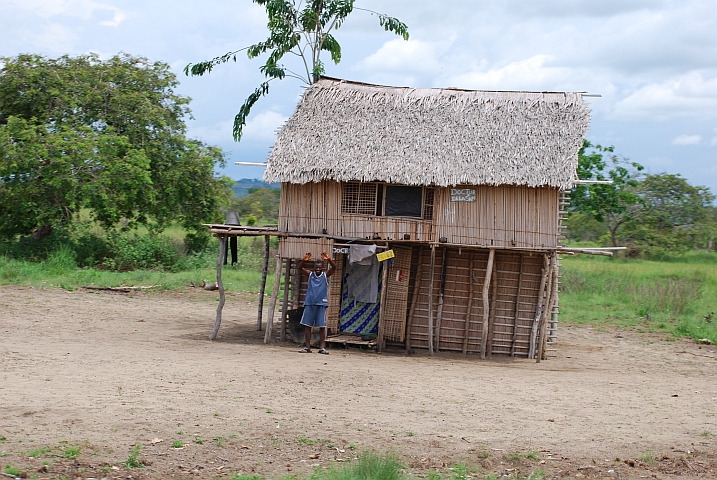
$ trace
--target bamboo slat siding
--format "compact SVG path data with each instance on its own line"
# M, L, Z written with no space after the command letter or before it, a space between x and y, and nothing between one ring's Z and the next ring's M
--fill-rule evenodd
M336 266L336 270L333 275L329 278L329 306L327 310L327 327L334 333L338 333L341 298L342 282L344 262L344 254L335 254L332 258Z
M444 236L448 243L502 247L554 247L558 245L558 204L559 190L550 188L535 188L508 186L493 187L485 186L460 186L456 188L476 188L476 202L451 202L449 188L436 188L434 223L434 242Z
M475 188L477 197L475 202L450 202L450 188L434 188L434 221L401 218L358 215L342 215L341 210L341 185L337 182L327 181L320 183L295 184L283 183L279 220L279 231L294 234L323 234L354 238L371 239L375 234L384 240L403 240L406 234L412 241L437 242L442 237L447 238L447 243L502 247L554 247L558 245L559 225L558 209L559 193L558 189L508 186L473 186L465 185L457 188Z
M530 336L537 306L543 259L542 254L531 254L523 252L505 252L497 251L495 255L495 275L491 282L495 289L492 335L488 338L488 346L494 354L511 354L515 332L514 354L518 356L528 356ZM448 248L447 256L445 293L443 300L439 341L437 345L439 350L462 351L465 337L467 313L469 323L467 353L480 354L483 317L483 302L480 294L485 280L488 257L488 250L470 251L464 249ZM426 247L422 256L420 285L411 330L411 347L428 348L428 285L430 262L430 253ZM442 270L442 258L443 248L437 248L433 293L434 317L437 318ZM470 282L474 282L472 306L468 313ZM518 283L522 274L521 292L518 298ZM473 272L469 271L471 255L473 255ZM518 317L515 319L516 301L518 305ZM521 270L521 255L523 261Z
M393 246L395 256L394 261L388 274L387 284L388 284L384 317L384 338L390 341L403 342L405 338L406 321L408 294L408 290L410 279L412 247ZM398 282L397 275L398 271L402 272L402 278Z
M446 186L459 184L547 186L570 189L576 176L577 155L589 126L590 112L580 93L548 92L509 92L400 88L364 84L323 77L306 90L295 111L280 132L268 160L264 180L298 183L316 182L328 179L339 181L383 181L397 184Z
M333 239L321 238L313 238L285 237L280 240L279 245L279 254L282 259L302 259L306 253L312 253L312 258L317 260L321 258L321 253L325 252L332 256L334 243ZM324 267L329 268L326 264Z

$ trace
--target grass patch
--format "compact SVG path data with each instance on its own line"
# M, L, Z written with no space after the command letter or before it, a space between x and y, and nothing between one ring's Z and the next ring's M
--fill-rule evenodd
M46 446L45 447L41 447L30 451L29 453L28 451L28 456L32 458L38 458L47 453L51 451L50 447Z
M68 446L63 450L62 455L64 457L70 459L76 459L78 456L81 450L79 446Z
M537 452L530 451L532 452L518 452L506 455L506 459L510 461L520 461L526 459L534 460L538 460L539 456L538 456Z
M599 326L609 325L652 332L670 333L676 336L698 339L707 338L713 343L717 343L717 320L713 320L709 313L717 310L717 254L705 253L695 253L666 261L630 260L577 256L562 259L560 304L561 318L569 322Z
M171 445L174 448L181 448L183 447L183 443L180 441L173 441Z
M309 477L309 480L401 480L407 477L403 473L404 468L397 456L390 454L382 455L372 452L363 452L356 461L338 466L334 464L327 469L322 470L318 469Z
M124 465L127 469L131 469L142 468L146 465L138 459L142 446L141 444L137 444L131 450L127 460L125 461Z

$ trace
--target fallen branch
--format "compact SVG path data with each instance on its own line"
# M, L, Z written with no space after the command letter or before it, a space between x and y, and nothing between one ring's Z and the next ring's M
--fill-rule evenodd
M154 285L150 286L131 286L109 287L103 287L85 286L80 287L88 290L105 291L111 291L125 293L129 293L133 291L151 289L156 287L159 285Z
M682 353L689 354L695 356L703 357L708 358L716 358L712 355L696 354L696 353L685 351L679 351L675 352L678 354Z

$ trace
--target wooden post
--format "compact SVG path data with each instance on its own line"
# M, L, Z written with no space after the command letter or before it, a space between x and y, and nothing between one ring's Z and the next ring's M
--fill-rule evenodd
M286 340L286 319L287 311L288 295L290 280L290 275L292 263L292 259L286 259L283 297L281 314L280 335L280 341L283 342Z
M256 330L260 331L262 327L262 321L264 298L265 294L266 280L268 272L269 254L269 250L270 238L267 234L264 238L264 259L262 273L262 278L260 286L259 301L258 307L257 326Z
M269 308L268 316L265 330L264 343L269 343L273 326L273 319L278 293L281 277L282 262L279 256L276 263L274 286L273 285L272 295Z
M444 300L445 285L446 281L447 259L447 248L444 248L443 251L442 267L441 278L441 282L439 290L439 300L438 304L437 313L435 335L435 350L440 352L440 333Z
M217 261L217 281L220 298L216 313L216 318L214 327L209 336L209 340L214 340L217 336L220 326L222 318L222 312L225 301L225 293L222 278L222 268L223 262L227 249L227 236L219 236L220 247L219 254Z
M540 363L545 350L545 345L547 338L547 329L548 319L551 314L553 306L556 300L558 287L557 280L557 262L556 255L554 252L551 263L551 279L550 283L551 287L550 292L550 298L546 309L543 313L543 317L540 330L540 334L538 344L538 349L536 357L536 363Z
M544 306L544 299L547 280L549 273L549 267L548 256L544 254L544 265L542 270L541 281L538 293L538 298L535 316L533 322L529 343L529 349L528 358L530 359L534 358L535 352L535 340L537 335L537 331Z
M495 249L490 249L485 278L482 292L483 310L482 328L481 351L481 359L485 359L487 346L490 308L489 303L489 289L491 281L495 252Z
M474 254L471 250L469 264L468 280L469 284L468 303L465 321L464 335L462 352L464 355L467 354L467 350L468 346L470 330L470 321L472 308L473 304L474 290L474 283L472 276L474 265Z
M433 348L433 298L434 278L435 256L435 245L431 245L431 255L429 276L428 297L428 341L429 355L433 356L434 353Z
M387 299L388 285L388 260L383 265L381 293L379 312L378 332L377 337L377 350L380 354L384 347L384 334L385 312L385 304Z
M513 332L511 347L511 357L515 357L515 348L517 340L517 333L520 303L521 291L523 279L523 275L524 261L525 255L521 254L519 277L517 290L516 303L514 311Z
M419 247L419 251L417 271L416 277L415 279L413 293L408 317L406 334L405 347L407 350L411 348L411 330L417 302L419 296L421 279L423 248Z
M492 358L493 341L494 331L495 314L496 308L497 286L495 279L497 278L497 263L495 260L493 264L493 269L491 277L491 289L490 312L488 318L489 320L488 337L487 358Z

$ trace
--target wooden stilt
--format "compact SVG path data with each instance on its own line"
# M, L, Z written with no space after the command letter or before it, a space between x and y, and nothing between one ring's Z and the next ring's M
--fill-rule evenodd
M434 278L435 256L435 246L431 245L431 255L429 276L428 297L428 341L429 355L433 356L434 352L433 345L433 322L434 318L433 313L433 300Z
M547 340L547 327L549 316L551 315L552 309L557 297L558 284L557 283L557 263L556 254L553 252L551 264L550 298L546 309L543 313L543 315L538 342L538 349L536 357L536 363L540 363L545 351L545 344Z
M544 265L542 270L540 286L538 292L538 298L535 316L533 321L529 343L529 349L528 358L533 360L535 353L535 342L540 319L544 308L545 308L545 290L547 281L549 274L549 260L548 256L544 254Z
M284 282L283 298L282 303L281 317L280 330L280 341L283 342L286 340L286 321L288 298L289 287L290 281L290 275L292 263L292 259L286 259Z
M443 253L441 277L441 282L439 290L439 299L437 311L435 334L435 350L440 352L440 333L444 300L447 265L447 248L443 248Z
M488 335L487 358L492 358L494 330L496 305L497 289L497 263L495 260L493 264L493 269L491 277L491 290L490 311L488 317L489 322L488 327Z
M281 258L277 258L274 283L265 330L264 343L269 343L273 326L273 318L275 310L281 278L282 263Z
M467 311L466 313L465 322L463 345L462 352L465 356L467 353L470 331L470 325L471 313L473 304L474 290L475 292L473 277L472 279L472 274L474 266L474 255L472 251L471 251L470 255L468 276L469 288Z
M519 312L521 292L522 285L524 274L523 276L524 261L525 255L521 254L520 266L519 275L516 298L516 302L514 311L513 332L512 340L511 345L511 357L515 357L515 348L517 339L518 331L518 326Z
M220 298L216 313L216 318L214 327L209 336L209 340L214 340L217 336L220 326L222 318L222 312L225 301L225 293L222 278L222 266L227 249L227 235L219 237L220 246L219 255L217 261L217 282Z
M264 299L265 293L266 282L268 271L270 238L267 234L264 238L264 254L261 284L260 285L257 320L257 330L260 331L262 327L262 320Z
M422 267L423 248L419 247L418 265L417 270L409 313L407 322L405 342L405 349L411 349L411 332L415 310L419 295L420 290Z
M381 296L379 310L379 317L377 341L377 350L380 354L384 347L384 336L385 314L385 307L388 289L388 262L384 262L382 267L383 271L382 275Z
M481 359L485 359L487 346L490 308L489 303L489 290L493 268L495 249L490 249L485 279L482 292L483 308L482 330L481 347Z

